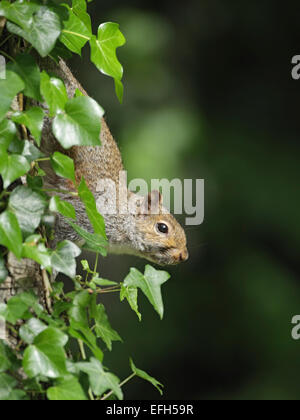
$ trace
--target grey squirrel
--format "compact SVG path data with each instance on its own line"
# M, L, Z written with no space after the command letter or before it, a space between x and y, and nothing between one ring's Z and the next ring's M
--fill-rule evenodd
M117 206L117 212L113 214L103 214L106 226L106 231L109 242L109 252L135 255L161 265L170 265L179 263L188 259L188 254L186 236L184 230L172 215L163 207L161 194L157 191L153 191L143 198L127 190L125 185L124 190L127 199L136 199L139 204L139 209L135 214L127 213L122 215L119 209L122 203L118 199ZM46 119L43 131L43 136L47 141L42 142L42 150L48 156L56 150L66 154L72 158L75 164L76 178L79 182L83 176L88 186L97 200L99 193L97 186L100 179L110 179L119 185L120 174L124 169L119 149L104 119L102 119L101 146L92 147L86 146L76 146L68 150L63 150L52 134L50 120ZM87 95L62 59L57 66L51 59L44 59L39 63L40 67L62 79L66 86L69 97L73 97L76 89ZM59 177L52 171L48 162L43 162L42 168L46 173L45 181L49 188L62 189L71 191L75 188L70 181ZM91 231L91 227L82 203L77 197L68 196L63 198L72 203L76 210L77 216L77 223L86 230ZM57 240L67 239L76 241L77 235L63 218L58 216L55 235ZM155 209L155 214L149 214L149 209Z

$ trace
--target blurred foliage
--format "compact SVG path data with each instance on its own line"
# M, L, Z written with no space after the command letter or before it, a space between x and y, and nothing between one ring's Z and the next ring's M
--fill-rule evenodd
M191 0L184 3L167 1L159 3L115 0L106 4L94 3L91 8L96 20L117 20L127 39L127 44L120 54L125 70L125 96L122 108L111 94L111 83L106 80L96 83L97 74L85 61L72 63L83 84L103 105L107 112L107 119L120 145L130 177L206 178L206 220L202 226L187 229L191 256L189 262L172 270L172 279L165 297L166 317L160 325L150 310L145 316L143 325L133 324L133 314L109 300L111 321L121 329L126 343L136 343L128 349L131 354L142 354L152 372L166 384L164 398L299 399L300 344L291 340L291 317L300 312L299 255L300 228L299 221L299 125L298 108L300 85L290 78L290 57L299 53L300 43L297 18L298 3L292 1L284 5L266 0L250 2L215 0ZM103 264L103 272L116 279L123 276L136 260L111 256ZM127 397L156 398L150 387L129 384ZM114 355L109 356L112 364L122 371L124 348L117 345ZM153 346L154 337L159 346Z

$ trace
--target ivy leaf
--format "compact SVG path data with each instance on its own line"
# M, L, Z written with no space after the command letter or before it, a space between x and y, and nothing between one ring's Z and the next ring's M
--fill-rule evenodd
M8 375L4 373L1 373L0 376L0 401L6 401L10 399L10 396L13 391L14 387L17 385L17 381L15 379Z
M75 173L75 169L73 160L67 156L59 152L55 152L51 158L51 164L53 169L57 175L71 180L74 184L76 184Z
M73 243L67 240L66 241L60 242L57 246L56 250L53 252L51 260L53 268L58 271L68 276L72 279L76 277L76 258L81 254L81 250Z
M23 38L32 44L42 57L46 57L52 50L61 32L61 25L59 16L56 13L45 6L39 6L37 11L28 22L28 26L23 29L21 27L9 22L7 24L8 31L17 35Z
M47 329L47 326L37 318L31 318L26 324L22 325L19 331L20 338L26 343L29 344L33 344L35 338L42 332Z
M50 77L44 70L41 74L41 92L49 107L50 116L54 116L59 110L61 111L64 109L68 99L67 91L64 82L60 79L52 76Z
M98 37L94 36L90 39L91 53L91 60L101 72L114 78L117 88L117 92L122 103L122 94L123 90L119 87L122 85L121 80L123 76L123 68L120 62L117 60L116 49L124 45L126 41L122 33L119 29L119 24L107 22L99 26L98 31Z
M22 254L22 234L16 217L13 213L9 211L4 211L0 216L0 244L7 248L16 255L17 258L21 258Z
M0 4L0 16L3 16L25 29L29 28L33 13L37 11L40 5L30 3L27 1L10 3L9 1L3 0Z
M12 351L4 341L0 341L0 373L4 372L10 369L15 369L19 367L19 362L16 357Z
M70 335L78 340L80 340L87 345L87 346L92 352L97 359L102 362L103 358L103 353L99 347L97 345L97 341L96 337L91 331L89 327L84 327L80 324L79 324L74 321L72 321L71 325L73 326L68 330Z
M33 145L30 141L26 140L24 142L23 140L24 146L22 152L22 156L24 156L27 160L30 163L44 156L38 148ZM35 178L37 177L32 177Z
M4 259L0 254L0 285L5 281L8 275L8 272L5 263Z
M34 191L38 190L39 191L43 186L43 178L38 176L33 176L27 175L26 182L29 188L33 190Z
M77 378L71 375L70 375L58 380L57 384L53 387L49 388L47 391L47 396L50 401L80 401L88 400Z
M81 19L73 13L72 9L68 5L64 6L67 7L69 12L68 20L64 21L64 28L62 32L60 37L60 41L71 51L80 55L81 55L81 51L84 46L88 42L92 35L91 29L89 29Z
M23 359L23 367L26 374L31 378L41 375L50 378L58 378L67 374L66 365L66 358L64 348L68 340L68 336L64 334L58 329L49 327L43 331L34 339L33 344L26 348Z
M9 322L15 325L17 321L21 319L25 319L27 315L32 316L28 311L32 308L39 317L43 316L43 310L42 306L38 302L37 297L31 292L24 292L20 294L9 299L3 317Z
M11 70L18 74L25 83L24 95L41 102L40 87L40 71L38 66L36 62L33 57L29 54L20 54L15 58L15 62L9 63L7 67ZM16 2L12 4L17 4Z
M67 218L76 219L76 212L72 204L69 203L65 201L61 200L59 196L53 196L50 201L49 208L50 211L55 213L59 213Z
M7 154L5 150L0 149L0 173L2 177L3 181L4 187L5 188L9 187L13 182L25 174L30 170L30 165L25 157L15 154Z
M25 85L22 79L15 73L9 70L7 70L5 79L0 79L0 90L1 94L0 109L0 122L4 118L9 110L13 100L17 94L25 88Z
M144 275L134 268L131 269L129 274L126 278L124 282L124 287L133 287L140 288L145 295L158 313L161 319L163 318L164 309L163 304L161 292L161 286L171 277L167 272L154 269L154 268L147 264Z
M15 139L17 134L17 130L15 125L11 120L5 119L0 123L0 147L3 151L7 151L8 148L11 142Z
M102 286L102 287L118 285L118 283L116 282L101 278L95 277L94 277L91 282L95 284L95 285Z
M25 125L29 130L39 146L41 141L41 135L43 127L44 111L39 107L31 107L28 111L22 112L15 112L12 116L12 120L17 123Z
M80 19L85 25L89 32L92 33L92 28L90 15L87 12L87 5L85 0L72 0L72 9L76 16L80 18Z
M149 382L158 390L161 395L163 395L162 389L160 389L164 386L154 378L149 375L144 371L137 368L136 367L133 362L131 358L130 361L130 365L133 372L134 373L139 377Z
M41 238L40 235L33 235L28 238L27 238L25 243L23 244L23 248L22 257L25 258L31 259L35 261L44 268L45 268L49 271L51 271L51 256L49 251L45 246L43 243L38 243Z
M140 321L142 320L142 316L138 309L138 301L137 303L138 295L138 291L136 287L126 287L122 282L121 285L120 297L121 303L126 298L131 308L137 315Z
M89 189L83 177L78 188L78 193L81 200L85 206L86 212L96 234L100 235L106 239L107 239L105 231L105 225L104 218L100 214L97 209L94 195L92 193Z
M56 138L65 149L68 149L75 145L80 146L100 146L101 119L104 114L103 109L91 98L85 96L69 99L65 106L65 109L56 116L53 122L53 132Z
M74 298L72 303L73 303L72 307L69 311L68 313L72 322L74 322L78 324L80 324L84 327L88 327L88 323L86 309L90 304L91 302L91 296L87 290L85 290L76 294L75 298Z
M105 308L102 304L98 305L94 302L93 308L91 312L91 316L95 321L95 330L97 337L102 339L110 351L112 350L112 342L115 341L122 341L122 340L118 333L112 328L110 324L106 313Z
M39 225L41 221L43 215L46 209L47 205L46 199L39 193L34 191L29 188L24 186L20 186L15 189L12 193L9 199L9 209L15 214L17 218L22 231L25 236L32 234Z
M90 358L90 362L85 362L77 363L78 368L89 376L90 383L93 393L97 396L101 396L107 391L112 390L120 401L123 399L123 394L121 389L119 385L119 379L114 375L110 373L105 371L102 365L99 361L94 358Z
M96 234L92 234L83 229L79 226L72 222L68 220L67 221L70 225L80 237L84 240L84 244L82 248L89 251L99 253L103 256L107 256L107 241L100 235Z

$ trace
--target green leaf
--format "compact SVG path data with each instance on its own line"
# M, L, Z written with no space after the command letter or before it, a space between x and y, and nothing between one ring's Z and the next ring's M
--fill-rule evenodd
M47 202L43 196L27 187L21 186L15 189L12 193L9 200L9 209L15 214L17 218L22 231L25 236L32 234L39 225L41 221L43 215L47 206Z
M95 304L91 313L92 318L94 318L95 322L95 330L97 337L102 339L110 351L112 350L112 342L115 341L122 341L122 340L118 333L112 328L110 324L106 313L105 308L102 304L96 306Z
M26 140L22 142L24 145L22 152L22 154L27 160L30 163L44 156L38 148L33 145L30 141Z
M40 190L43 186L43 178L38 176L35 176L27 175L27 179L26 180L28 187L34 191L36 190Z
M49 207L50 211L55 213L59 213L68 218L75 219L76 219L76 212L72 204L69 203L65 201L61 200L59 196L53 196L50 201L50 203Z
M35 261L44 268L51 272L51 266L52 264L50 250L46 248L43 243L38 243L41 238L40 235L33 235L26 239L26 241L23 245L22 257L25 258L31 259Z
M131 308L137 315L140 321L142 320L142 316L140 312L139 313L137 298L138 300L138 291L136 287L126 287L122 282L121 285L120 300L122 301L126 298Z
M97 345L97 341L96 337L91 331L89 327L84 327L80 324L79 324L74 321L72 321L71 325L73 326L68 330L70 335L78 340L80 340L87 345L87 346L92 352L97 359L102 362L103 360L103 353L99 347Z
M114 79L115 87L115 91L118 99L121 104L123 103L124 89L123 83L119 80L118 79Z
M9 63L7 67L8 69L13 71L18 74L25 83L24 95L41 102L40 87L40 71L38 66L35 60L31 55L27 54L19 54L15 59L14 63Z
M77 365L81 371L85 372L89 377L90 383L93 393L97 396L101 396L107 391L112 390L120 401L123 399L123 394L121 389L119 385L119 379L114 375L110 373L105 371L102 365L97 359L91 358L90 362L85 362L77 363Z
M15 379L8 375L4 373L1 373L0 376L0 401L5 401L10 399L10 396L13 391L14 387L17 385L17 381Z
M49 400L56 401L79 401L88 400L77 378L70 375L58 380L57 384L53 387L49 388L47 391L47 396Z
M67 156L59 152L55 152L51 158L51 164L53 169L57 175L71 180L74 184L76 184L75 173L75 169L73 160Z
M90 281L96 285L105 287L107 286L111 286L118 285L118 283L116 282L101 278L95 277Z
M16 180L25 174L30 170L30 165L25 157L20 155L12 154L8 154L2 149L0 149L0 173L3 179L4 184L4 188L8 187Z
M25 88L25 85L22 79L15 73L9 70L7 70L5 79L0 79L0 90L1 94L0 109L0 122L4 118L9 110L13 100L17 94Z
M57 114L53 122L53 132L56 138L65 149L69 149L73 146L100 146L101 119L104 113L103 109L91 98L84 96L70 99L67 103L63 112Z
M126 41L122 33L119 29L119 24L107 22L99 26L98 31L98 36L93 36L90 41L91 51L91 60L101 72L115 79L117 95L122 102L123 91L121 88L121 80L123 76L123 68L120 62L117 60L116 49L124 45Z
M83 177L78 188L78 193L81 200L85 206L86 212L96 234L100 235L107 239L105 231L105 224L104 219L97 210L95 198L91 191L89 189Z
M90 16L87 12L87 5L85 0L72 0L72 9L76 16L80 18L80 20L84 23L90 34L91 34L92 30L91 20Z
M68 21L64 21L64 28L61 33L60 40L69 50L80 55L81 55L81 51L84 46L88 42L92 35L91 29L88 29L85 23L67 6L69 13Z
M13 352L4 341L0 341L0 373L4 372L10 369L15 369L19 367L19 363L16 357Z
M28 111L22 112L15 112L12 116L12 120L17 123L25 125L29 130L39 146L40 146L42 129L43 129L44 111L39 107L31 107Z
M14 401L27 400L29 399L27 395L23 390L15 389L14 389L10 394L7 399L9 401Z
M50 77L44 70L41 74L41 92L49 107L50 116L54 116L59 110L61 111L64 109L68 99L67 91L64 82L60 79L52 76Z
M167 272L154 269L154 268L147 264L144 275L134 268L131 269L129 274L126 278L124 282L124 287L133 287L140 288L145 295L158 313L161 319L163 318L164 309L163 304L161 292L161 286L171 277Z
M20 338L26 343L29 344L33 344L35 338L42 332L47 329L47 327L44 323L39 320L35 318L31 318L26 324L22 325L19 331Z
M73 300L73 304L71 309L70 309L68 313L72 324L72 322L74 322L84 327L89 327L88 323L86 310L89 305L91 301L91 296L87 290L85 290L78 293Z
M11 142L15 139L17 134L17 130L15 125L11 120L5 119L0 123L0 149L7 151L8 148Z
M4 259L0 254L0 285L5 281L8 275L8 272L5 263Z
M0 244L7 248L16 255L17 258L21 258L22 254L22 234L16 217L13 213L9 211L4 211L0 216Z
M50 378L58 378L67 374L66 365L66 358L64 348L69 338L59 330L54 328L47 328L34 338L33 344L25 349L23 361L23 367L26 374L31 378L41 375Z
M60 242L57 246L56 250L53 252L51 260L53 268L59 272L63 273L71 278L75 278L76 274L76 258L81 254L81 250L73 243L67 240L66 241Z
M9 20L17 24L26 30L30 27L30 23L33 15L38 9L40 5L30 3L26 1L15 2L11 4L9 1L4 0L0 2L0 16L5 16Z
M84 243L83 248L92 252L100 253L103 257L107 255L107 241L100 235L96 234L92 234L86 231L79 226L72 222L68 220L67 221L72 227L75 231L84 241Z
M27 318L26 317L29 313L29 309L33 309L39 317L43 314L43 309L39 303L37 297L33 293L29 292L24 292L20 294L9 299L5 310L4 317L9 323L15 324L18 320Z
M51 51L54 47L57 40L60 35L61 31L61 25L59 16L54 12L48 8L44 6L40 6L37 11L32 17L28 23L28 27L23 29L16 25L9 22L7 23L7 27L8 31L17 35L23 38L33 45L33 46L39 53L42 57L46 57Z
M80 89L76 88L74 96L76 97L80 97L85 96Z
M158 390L161 395L163 395L162 389L160 389L164 386L154 378L150 376L144 371L137 368L136 367L133 362L131 358L130 361L130 363L132 371L139 377L149 382Z

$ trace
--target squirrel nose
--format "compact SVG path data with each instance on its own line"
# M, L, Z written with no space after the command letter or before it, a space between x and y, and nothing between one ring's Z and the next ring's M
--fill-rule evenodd
M189 254L187 249L186 248L180 253L179 258L179 260L182 262L187 261L189 257Z

